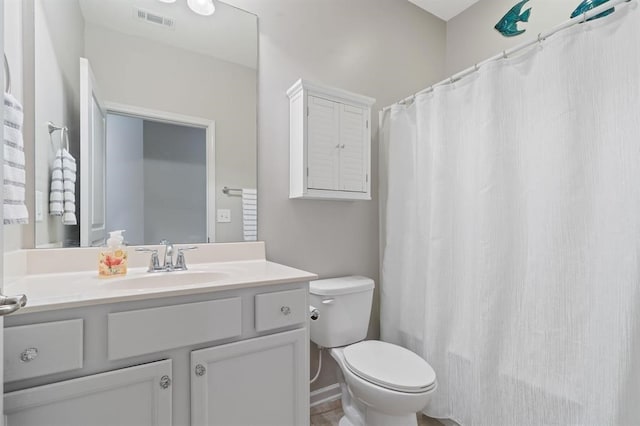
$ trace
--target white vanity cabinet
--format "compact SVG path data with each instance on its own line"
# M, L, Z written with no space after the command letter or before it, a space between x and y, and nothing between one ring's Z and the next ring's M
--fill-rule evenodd
M172 404L172 393L170 388L171 360L157 362L31 388L5 394L4 405L7 426L34 426L38 425L91 426L133 425L140 426L168 426L172 424L171 408Z
M326 199L341 200L371 200L371 108L376 99L338 89L314 83L301 79L292 86L287 93L290 100L290 198Z
M5 349L5 407L8 425L136 425L220 425L307 425L309 421L308 304L308 283L293 281L207 293L21 314L6 318L5 327L9 335L24 336L27 330L29 338L8 339ZM26 348L38 351L35 358L26 362L20 361ZM41 331L53 330L60 339L49 336Z
M191 352L191 387L192 425L250 425L293 426L302 425L308 422L309 414L306 401L300 400L307 396L308 378L305 374L307 332L300 329Z

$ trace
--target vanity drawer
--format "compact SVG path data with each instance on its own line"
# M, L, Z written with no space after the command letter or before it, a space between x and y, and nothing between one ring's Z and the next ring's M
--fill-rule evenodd
M242 335L241 304L241 297L234 297L225 299L116 313L108 314L108 359L113 360L145 354L228 338L237 337Z
M4 328L4 381L8 382L77 369L83 368L83 319L75 319L66 321L52 322Z
M297 290L282 291L259 294L255 296L255 328L259 332L305 323L307 313L308 315L307 294L306 289L295 289Z

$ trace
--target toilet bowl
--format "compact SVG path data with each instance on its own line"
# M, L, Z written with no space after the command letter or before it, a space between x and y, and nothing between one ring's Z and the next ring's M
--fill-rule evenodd
M349 395L346 402L343 397L343 407L345 412L346 421L340 423L341 426L380 426L384 425L405 426L413 426L417 425L416 414L426 406L431 395L437 387L435 374L429 365L415 354L401 347L378 341L366 341L342 348L331 348L330 353L340 367ZM402 359L402 363L394 364L396 372L387 367L384 371L377 375L376 366L368 365L371 369L369 374L362 374L362 368L358 369L351 365L345 358L345 351L360 344L371 344L371 353L366 354L364 349L360 351L363 356L368 355L371 360L383 362L388 361L380 356L380 345L388 345L387 352L405 351L414 356L414 363L406 363L406 359ZM353 405L358 414L357 416L349 416L352 412L344 407Z
M431 395L438 388L435 372L426 361L407 349L390 343L374 340L364 341L368 325L374 284L372 280L362 277L346 277L327 280L314 281L310 283L311 302L320 312L319 319L311 324L311 340L321 347L330 348L330 354L336 361L341 371L342 404L345 415L340 421L340 426L417 426L416 413L426 406Z

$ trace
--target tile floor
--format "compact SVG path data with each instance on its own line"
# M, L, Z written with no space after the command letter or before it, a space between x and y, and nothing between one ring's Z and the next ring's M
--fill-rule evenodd
M311 411L311 426L337 426L341 417L342 417L343 413L340 400L325 403L312 408ZM429 418L423 415L419 415L418 420L418 426L442 426L442 423L434 419Z

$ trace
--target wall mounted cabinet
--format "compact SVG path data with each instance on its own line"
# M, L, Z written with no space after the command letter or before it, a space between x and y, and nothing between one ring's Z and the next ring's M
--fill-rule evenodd
M300 79L287 91L290 101L290 198L345 200L371 200L371 108L376 99Z

